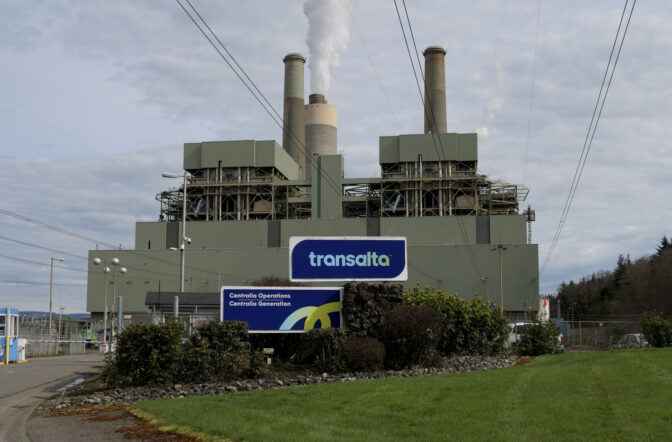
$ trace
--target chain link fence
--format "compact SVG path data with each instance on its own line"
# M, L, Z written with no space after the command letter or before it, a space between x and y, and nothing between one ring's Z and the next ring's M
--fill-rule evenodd
M84 354L86 350L86 343L82 337L78 334L79 329L79 325L77 321L72 321L67 318L65 320L54 314L50 325L48 317L40 316L21 315L19 318L19 338L27 340L26 347L26 358L50 356Z
M566 321L553 319L563 336L565 351L591 351L612 350L647 347L648 345L640 330L639 319L611 319Z

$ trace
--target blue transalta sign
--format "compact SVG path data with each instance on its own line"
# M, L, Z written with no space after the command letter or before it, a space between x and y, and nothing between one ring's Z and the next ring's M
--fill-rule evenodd
M248 323L248 327L251 332L301 332L316 328L340 328L342 323L341 312L342 288L338 287L256 287L222 287L220 302L220 319L228 321L242 321Z
M289 273L291 281L407 281L407 265L406 238L402 237L291 237L289 243Z

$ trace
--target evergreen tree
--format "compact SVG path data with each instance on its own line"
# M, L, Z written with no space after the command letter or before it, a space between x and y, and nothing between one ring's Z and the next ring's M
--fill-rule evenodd
M620 286L621 282L625 275L626 267L630 261L629 256L627 260L622 254L619 254L617 261L617 265L613 272L614 278L614 284L617 289Z
M672 244L665 235L664 235L659 246L656 249L657 253L656 253L659 257L663 252L664 250L672 248Z

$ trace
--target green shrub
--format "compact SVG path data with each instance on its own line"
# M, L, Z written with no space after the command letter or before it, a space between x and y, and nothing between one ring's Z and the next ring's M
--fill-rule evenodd
M546 354L552 354L557 352L559 344L559 331L556 325L550 321L543 321L533 320L533 322L524 332L518 345L518 352L522 355L536 356Z
M343 370L344 366L342 358L342 350L346 337L346 332L338 328L329 328L325 329L314 329L302 334L301 338L299 351L297 352L298 362L314 364L317 369L324 372L338 372Z
M403 305L398 305L385 313L383 325L381 331L381 339L385 348L385 365L390 368L400 369L416 365L425 365L431 357L440 339L443 323L441 315L434 309L427 307L415 307Z
M234 321L208 322L197 327L195 332L183 346L182 351L180 377L180 381L231 380L246 377L250 374L252 368L253 360L250 348L248 329L247 323Z
M349 337L345 342L343 348L343 358L348 369L353 371L366 372L379 370L383 368L385 356L385 348L383 344L375 338L367 337Z
M182 324L173 319L168 319L164 324L156 325L134 324L128 327L117 337L116 352L107 359L101 375L103 380L110 385L137 385L169 383L174 381L179 372L181 335L183 329Z
M262 378L266 374L267 368L266 358L262 352L255 352L251 354L248 373L248 378Z
M404 299L406 305L431 307L438 311L443 319L443 330L438 347L440 352L447 355L456 353L477 354L489 354L496 353L502 350L509 333L506 320L500 307L493 309L479 297L470 302L457 296L457 294L446 294L442 289L436 290L427 286L423 289L419 285L405 292Z
M213 321L201 325L196 328L196 332L192 335L192 339L200 340L204 341L211 350L218 352L232 352L236 353L249 352L250 348L248 325L246 322L238 321L220 321L222 322Z
M656 347L667 347L672 346L672 319L666 320L661 312L649 311L644 313L640 321L640 328L644 336L651 346Z
M195 333L186 342L182 343L182 324L170 317L164 324L156 325L133 324L118 336L116 353L108 359L102 373L103 380L110 385L139 385L194 381L229 380L246 377L258 377L264 374L263 356L251 353L247 325L243 322L212 322L197 327Z

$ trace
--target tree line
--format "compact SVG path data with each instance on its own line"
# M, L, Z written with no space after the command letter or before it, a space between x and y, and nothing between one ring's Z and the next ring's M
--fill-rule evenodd
M664 235L654 254L632 261L629 255L619 255L613 270L601 271L582 278L579 282L562 283L559 288L557 297L551 300L552 313L557 313L557 301L561 306L561 314L567 319L587 319L606 316L640 315L647 311L659 311L666 315L672 315L672 242Z

